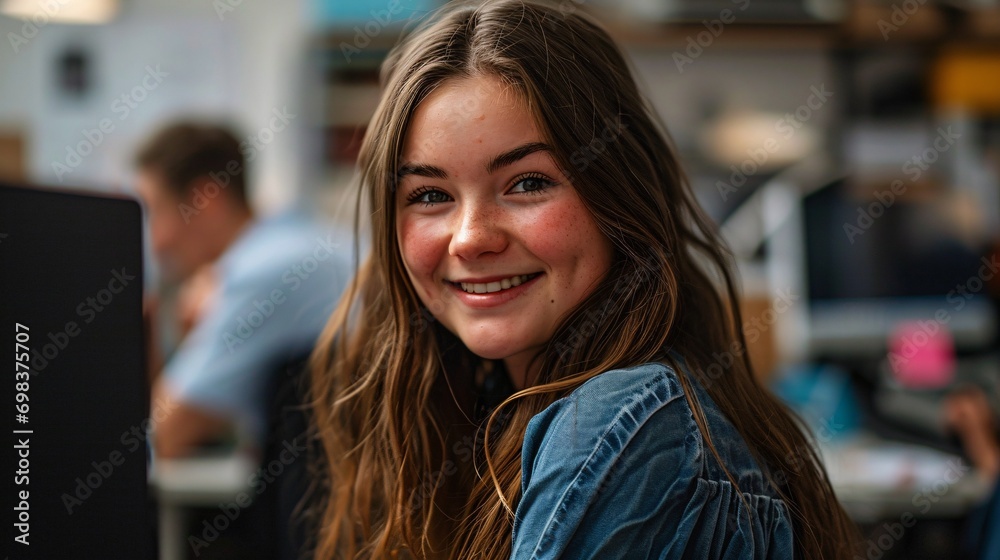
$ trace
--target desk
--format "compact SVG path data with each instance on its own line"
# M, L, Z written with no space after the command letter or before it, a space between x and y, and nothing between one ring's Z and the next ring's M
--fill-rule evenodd
M821 445L820 450L836 493L848 513L856 522L869 523L911 515L915 518L928 517L958 517L989 496L992 483L982 478L958 457L920 446L882 440L870 435L865 434L840 438ZM188 507L212 506L233 501L242 492L250 491L249 479L258 467L257 460L248 455L236 454L228 456L157 460L149 478L159 504L160 560L181 560L187 541L184 509Z
M867 434L861 434L821 445L820 449L836 494L847 512L856 522L869 523L911 515L916 519L924 517L960 517L973 507L989 497L993 482L985 479L960 457L920 446L883 440Z
M184 509L188 507L215 506L235 500L238 494L249 490L249 479L258 466L258 460L242 453L217 457L197 457L167 460L159 459L154 463L155 467L150 471L149 482L155 493L159 506L159 560L180 560L186 557L184 550L187 540Z

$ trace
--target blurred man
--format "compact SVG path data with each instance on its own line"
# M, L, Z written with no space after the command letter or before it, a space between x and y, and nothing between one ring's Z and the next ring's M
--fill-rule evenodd
M153 401L170 413L154 426L153 443L159 457L183 456L205 443L227 436L235 431L259 446L264 440L271 387L283 364L308 354L346 284L348 270L347 239L290 214L257 221L247 199L245 164L239 141L224 128L180 122L161 130L140 150L136 158L138 190L148 212L152 246L165 278L182 283L176 310L184 337L155 383Z

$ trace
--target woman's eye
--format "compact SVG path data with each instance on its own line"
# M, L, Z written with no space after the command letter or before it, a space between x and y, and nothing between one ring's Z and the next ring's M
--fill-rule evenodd
M421 187L414 191L406 200L410 203L420 203L426 206L446 202L451 198L445 193L436 189L425 187Z
M523 193L532 194L541 194L544 190L556 184L544 177L538 176L527 176L516 180L512 189L510 192L517 194Z

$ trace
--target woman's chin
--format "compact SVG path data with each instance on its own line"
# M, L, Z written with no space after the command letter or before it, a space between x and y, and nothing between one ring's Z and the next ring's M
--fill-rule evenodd
M466 346L472 353L484 359L495 360L515 360L515 362L520 362L520 357L526 357L534 354L540 351L544 348L545 344L531 344L527 341L520 341L503 344L498 344L496 340L470 340L462 339Z
M507 348L497 346L497 345L488 343L482 344L478 344L474 341L463 341L468 349L474 354L482 358L493 360L502 359L507 357L514 353Z
M491 335L477 334L470 336L465 332L466 336L460 336L463 342L468 349L475 354L485 359L489 359L493 360L506 358L521 351L527 347L527 345L515 340L502 339Z

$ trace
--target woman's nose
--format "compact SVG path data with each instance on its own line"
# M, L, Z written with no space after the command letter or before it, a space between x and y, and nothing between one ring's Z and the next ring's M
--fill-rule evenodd
M504 226L503 211L494 204L475 201L464 203L457 214L449 248L449 254L468 260L475 259L487 253L500 253L508 246L508 237Z

